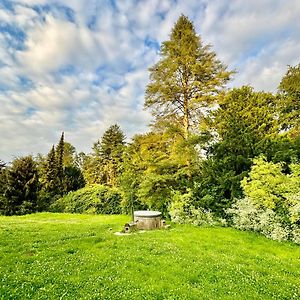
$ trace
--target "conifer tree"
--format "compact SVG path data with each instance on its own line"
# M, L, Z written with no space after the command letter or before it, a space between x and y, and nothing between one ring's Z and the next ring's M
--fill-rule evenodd
M154 66L150 68L150 82L147 87L146 92L146 96L145 107L151 110L157 122L163 121L177 127L181 132L184 139L188 139L191 130L197 127L202 111L202 107L207 108L216 98L230 77L231 72L227 71L225 66L216 58L216 54L210 50L210 46L203 45L201 39L196 33L193 24L186 16L182 15L179 18L171 32L170 39L162 43L160 55L161 59Z
M57 165L56 152L54 146L52 146L52 147L49 153L48 153L45 167L44 186L46 191L53 195L57 195L59 186L58 176Z
M63 164L64 158L64 133L63 131L59 142L56 148L56 159L57 177L59 182L61 183L63 182L64 174L64 168Z
M0 171L5 168L6 165L5 162L0 159Z
M122 157L125 145L125 136L120 127L116 123L107 129L104 133L101 140L94 143L93 149L93 153L90 155L85 157L84 161L83 168L84 177L87 183L98 183L105 184L111 186L115 186L117 183L117 179L119 175L122 161Z
M39 186L38 179L38 174L36 164L31 156L25 156L27 157L16 158L12 163L11 167L7 171L7 180L6 187L4 195L6 201L4 207L4 213L7 215L22 214L34 212L36 209L38 190Z
M117 177L119 173L122 159L122 155L124 150L125 140L125 136L118 124L114 124L105 131L101 140L99 151L100 156L101 160L101 166L102 174L104 181L107 185L114 186L117 184Z

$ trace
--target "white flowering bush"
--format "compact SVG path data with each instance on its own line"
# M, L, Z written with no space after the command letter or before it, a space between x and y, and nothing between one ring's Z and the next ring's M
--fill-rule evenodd
M225 220L217 220L210 211L208 211L200 207L195 209L195 206L191 204L192 200L192 191L184 194L177 192L173 195L172 201L168 209L172 222L182 224L192 224L198 226L213 226L218 224L225 225Z
M231 217L232 221L234 227L243 230L249 230L262 233L265 236L274 240L282 241L291 239L296 242L297 238L293 238L294 233L292 227L284 224L284 220L277 214L273 210L269 209L260 208L255 205L248 197L243 199L239 199L231 208L226 211ZM298 227L294 226L295 232Z
M251 230L259 232L272 239L281 241L286 240L290 240L296 243L300 243L300 164L290 164L291 174L283 174L281 164L276 164L266 161L262 156L254 160L254 164L250 172L248 177L244 178L241 183L246 197L237 201L231 208L226 211L230 216L234 227L244 230Z
M291 236L292 241L298 244L300 244L300 227L298 226L293 225L292 228L292 238Z

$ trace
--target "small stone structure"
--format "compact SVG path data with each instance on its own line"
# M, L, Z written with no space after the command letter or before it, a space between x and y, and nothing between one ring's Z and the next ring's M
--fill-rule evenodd
M133 232L137 230L137 223L135 222L129 222L131 223L126 223L124 226L124 233L129 233Z
M134 223L136 223L138 229L146 230L158 228L165 226L165 221L161 219L161 212L157 211L149 211L143 210L145 211L134 211Z

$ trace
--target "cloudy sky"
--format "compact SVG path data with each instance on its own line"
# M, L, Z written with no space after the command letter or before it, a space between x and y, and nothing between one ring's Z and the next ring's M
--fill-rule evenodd
M151 116L143 110L144 92L148 79L148 68L158 60L160 43L168 38L170 31L180 14L185 14L193 21L198 34L201 35L205 44L212 44L220 59L232 69L239 71L229 86L253 85L255 89L274 92L286 70L288 65L297 65L300 61L300 0L109 0L0 0L0 160L10 161L13 157L26 154L47 153L53 143L57 142L63 130L67 139L80 151L89 152L93 143L100 138L106 128L112 124L118 123L129 138L136 133L145 132Z

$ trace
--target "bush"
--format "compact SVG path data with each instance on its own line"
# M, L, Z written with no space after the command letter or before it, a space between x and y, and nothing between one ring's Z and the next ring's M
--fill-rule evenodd
M169 206L169 213L172 221L176 223L183 224L191 224L199 226L211 226L219 224L222 220L217 220L211 212L201 207L196 208L193 204L192 206L193 196L191 190L189 193L183 194L176 192L173 195L171 204Z
M98 184L94 184L85 187L74 192L71 192L56 201L51 205L50 210L56 212L82 213L101 214L117 214L121 213L121 208L120 204L122 199L121 194L116 188L112 188Z
M236 228L243 230L249 230L261 233L267 237L277 241L291 240L296 243L300 243L300 228L296 225L287 224L285 219L281 215L270 209L266 208L258 207L252 200L248 198L243 199L239 199L229 210L228 208L226 212L231 216L233 225Z
M254 164L250 171L249 176L244 178L241 183L246 197L237 201L231 209L227 209L227 213L231 215L234 227L244 230L251 230L259 232L272 239L281 241L286 240L290 240L300 244L300 164L289 164L290 174L285 174L280 163L275 164L271 162L267 162L264 157L254 158Z

